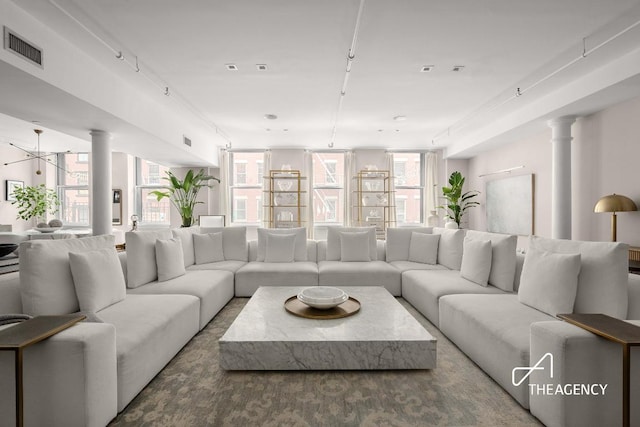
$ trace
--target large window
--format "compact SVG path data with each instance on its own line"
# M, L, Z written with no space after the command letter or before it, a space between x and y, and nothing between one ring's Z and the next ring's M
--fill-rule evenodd
M345 210L344 178L345 174L345 153L332 151L333 152L314 152L312 157L313 177L313 193L311 209L313 209L314 217L314 237L317 239L323 239L326 234L326 230L327 226L344 224Z
M162 179L170 168L136 157L136 180L135 203L136 209L134 213L138 215L141 227L152 225L170 225L170 201L166 198L158 201L156 196L150 194L153 190L161 189L166 186L166 181Z
M58 183L57 188L60 204L58 216L65 225L78 226L90 226L90 220L89 197L88 178L89 170L88 153L59 153L57 157L59 167L57 178Z
M230 199L230 205L232 209L231 219L232 223L241 223L244 225L259 225L262 220L262 199L264 167L263 164L264 152L231 152L229 155L230 169L229 167Z
M394 173L396 216L396 221L398 226L407 225L415 225L423 223L424 216L423 211L424 179L424 153L415 153L399 152L393 153L394 165Z

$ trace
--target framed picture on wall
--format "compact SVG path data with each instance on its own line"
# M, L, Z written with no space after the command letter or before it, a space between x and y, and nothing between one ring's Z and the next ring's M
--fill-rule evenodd
M24 189L24 183L23 181L11 180L6 180L5 191L5 197L7 201L15 201L16 199L15 195L13 194L15 189L18 188Z

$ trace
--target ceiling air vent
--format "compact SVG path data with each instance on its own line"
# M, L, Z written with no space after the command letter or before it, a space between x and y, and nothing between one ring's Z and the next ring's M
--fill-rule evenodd
M27 41L23 38L5 26L4 29L4 48L9 51L17 55L42 68L43 68L43 53L41 49L32 43Z
M184 145L191 147L192 145L191 139L185 136L183 136L183 141Z

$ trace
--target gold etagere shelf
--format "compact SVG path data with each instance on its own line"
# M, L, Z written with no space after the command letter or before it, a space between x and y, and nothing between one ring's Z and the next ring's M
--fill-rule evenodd
M376 237L381 240L385 239L386 229L394 225L391 217L392 208L396 207L392 204L393 198L393 191L391 191L391 179L393 179L389 171L374 170L360 170L355 177L353 213L355 224L359 226L376 226Z
M303 198L306 192L303 188L303 181L307 178L302 176L300 170L270 170L269 175L264 177L265 181L264 192L267 197L265 197L267 203L263 206L267 210L267 214L264 220L265 226L269 228L289 228L300 227L306 222L303 220L305 204Z

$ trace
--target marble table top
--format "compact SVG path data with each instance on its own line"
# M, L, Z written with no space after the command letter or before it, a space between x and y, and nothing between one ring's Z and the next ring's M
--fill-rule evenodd
M285 300L301 291L305 287L260 287L220 340L221 366L225 369L428 369L435 368L436 340L384 287L344 287L346 293L361 301L361 310L354 315L346 318L327 320L306 319L288 313L284 307Z

